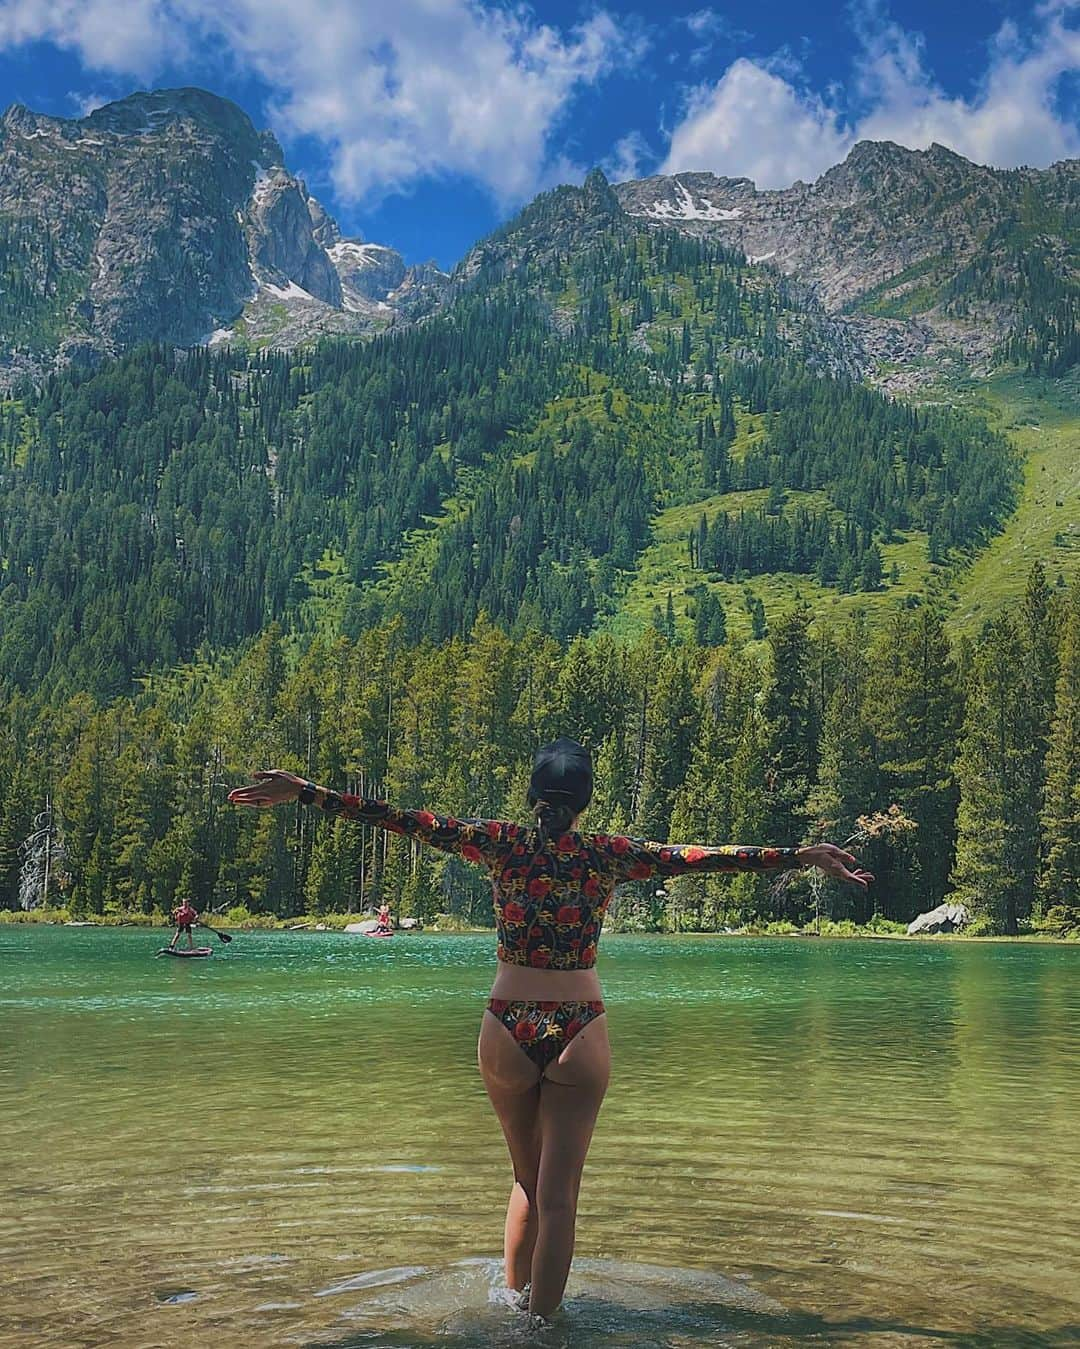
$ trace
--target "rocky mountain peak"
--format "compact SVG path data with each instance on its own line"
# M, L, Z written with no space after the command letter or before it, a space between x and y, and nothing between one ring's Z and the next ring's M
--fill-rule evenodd
M199 88L181 88L165 90L142 91L95 109L81 120L87 129L127 136L155 135L179 124L187 124L205 133L216 135L256 154L277 147L278 163L281 159L280 148L271 136L272 147L257 131L247 114L231 101Z
M853 146L844 160L824 173L814 185L814 191L841 199L852 200L879 195L885 184L919 175L922 170L916 153L892 142L860 141Z
M933 191L947 183L951 189L991 176L995 171L976 164L944 146L934 142L927 150L912 150L891 142L860 141L853 147L844 161L821 176L811 190L818 194L851 201L875 199L886 209L889 197L909 186L925 191Z
M313 240L322 248L328 249L340 241L341 236L338 224L317 199L309 194L305 185L301 180L300 187L306 200L311 223ZM362 236L353 235L354 242L363 242Z
M910 163L919 153L892 141L860 140L853 145L844 160L827 173L845 166L860 170L869 167L884 167L893 165Z
M928 159L934 163L960 169L968 169L976 167L973 163L949 148L938 142L932 142L926 153Z
M599 167L595 167L587 174L582 187L582 192L586 200L596 207L615 212L621 211L618 199L606 176Z
M516 216L472 248L455 270L454 279L459 284L469 284L485 271L490 275L513 273L523 265L542 266L561 252L583 247L600 235L625 228L629 223L617 193L599 168L593 168L581 186L563 185L538 196Z
M287 166L279 143L229 100L195 87L139 92L77 119L47 118L16 104L0 120L0 215L6 226L1 267L23 277L32 300L18 316L18 329L0 326L0 387L24 373L37 374L55 360L90 359L151 339L185 346L207 340L295 345L329 332L366 333L427 309L448 278L424 269L409 276L396 250L343 238L336 222Z
M24 105L17 103L13 103L7 107L0 120L0 128L13 130L30 132L37 128L39 116Z
M1066 220L1077 193L1077 163L1004 171L978 165L940 144L914 151L891 142L861 141L835 166L809 185L799 182L784 190L760 191L750 182L689 173L619 184L615 192L628 215L645 225L713 238L743 252L752 263L766 262L800 281L863 349L866 370L880 360L892 366L921 364L929 371L944 361L961 368L986 369L1018 318L1021 297L1016 285L1021 255L1031 247L1030 221ZM1047 243L1042 264L1068 286L1079 271L1074 247L1065 236Z

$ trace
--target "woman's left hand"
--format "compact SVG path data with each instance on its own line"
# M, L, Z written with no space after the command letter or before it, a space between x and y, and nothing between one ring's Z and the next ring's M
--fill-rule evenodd
M835 845L827 843L821 843L798 849L797 858L801 864L815 867L831 877L853 884L865 889L874 879L872 874L858 866L858 861L854 856Z
M229 802L245 806L267 808L297 800L301 790L305 785L305 779L284 770L267 770L254 773L255 785L233 789L228 795Z

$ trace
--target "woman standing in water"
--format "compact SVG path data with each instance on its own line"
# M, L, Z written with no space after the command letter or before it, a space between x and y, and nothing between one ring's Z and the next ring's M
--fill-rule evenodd
M587 749L564 737L537 752L527 798L534 817L532 826L477 819L459 820L328 790L280 769L256 774L256 784L230 792L230 802L253 807L270 807L295 800L402 835L486 867L492 878L498 943L496 976L479 1035L479 1068L508 1145L515 1175L505 1222L506 1282L533 1314L548 1318L561 1303L572 1257L580 1180L593 1129L609 1081L610 1055L605 1010L595 964L602 923L615 887L622 881L713 871L764 871L810 866L864 888L872 878L851 855L828 843L803 848L673 845L578 831L579 818L592 796L592 763Z

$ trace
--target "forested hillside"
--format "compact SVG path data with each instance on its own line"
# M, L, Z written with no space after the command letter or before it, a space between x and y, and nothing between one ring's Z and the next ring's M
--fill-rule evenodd
M1019 472L1010 446L977 419L939 408L917 409L800 364L784 329L796 317L781 288L722 248L673 236L607 234L538 286L526 268L507 278L481 276L445 317L365 345L326 341L310 353L247 356L234 352L143 350L91 373L65 371L0 414L0 556L0 664L6 684L25 688L46 680L101 696L126 692L137 674L191 658L203 643L218 651L278 620L295 628L304 594L300 572L331 548L344 557L348 631L401 612L413 631L435 639L468 632L482 611L518 632L531 624L568 640L617 608L660 506L773 487L766 515L734 509L687 539L702 572L722 580L774 571L813 572L822 585L879 592L885 579L881 548L910 533L924 537L931 562L987 539L1012 507ZM758 419L763 432L751 446L737 447L737 418ZM384 563L410 560L398 585L373 585ZM408 534L441 516L414 560ZM812 517L800 504L807 492L824 493L826 509Z
M246 820L223 805L225 786L267 763L449 811L518 815L531 748L558 733L579 735L598 751L599 789L592 824L653 835L786 843L813 837L859 840L881 881L868 902L808 889L805 877L767 892L759 879L697 881L625 900L626 922L690 927L809 916L906 919L954 891L973 904L988 929L1011 931L1033 918L1067 928L1079 915L1073 812L1076 591L1037 571L1020 612L1000 616L977 643L950 647L939 602L911 580L961 566L1001 530L1017 502L1022 466L1009 440L969 411L899 402L862 384L828 353L828 325L781 277L715 242L632 225L598 178L544 196L471 258L445 313L364 344L333 339L294 353L147 347L92 370L68 369L0 404L0 807L0 905L62 900L80 913L154 912L188 891L200 904L278 914L348 910L387 896L404 912L483 914L482 878L358 830L292 812ZM793 601L769 610L752 585L780 574L852 601L843 623ZM692 579L677 593L641 587L647 558L669 545Z

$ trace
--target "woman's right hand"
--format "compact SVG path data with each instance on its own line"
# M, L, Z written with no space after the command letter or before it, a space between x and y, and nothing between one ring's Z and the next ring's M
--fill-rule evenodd
M835 845L827 843L821 843L798 849L797 859L801 865L815 867L827 875L865 889L874 879L873 875L859 866L857 858Z
M272 807L297 800L301 790L306 784L306 780L284 770L267 770L254 773L255 785L233 789L228 795L228 801L234 804L259 808Z

